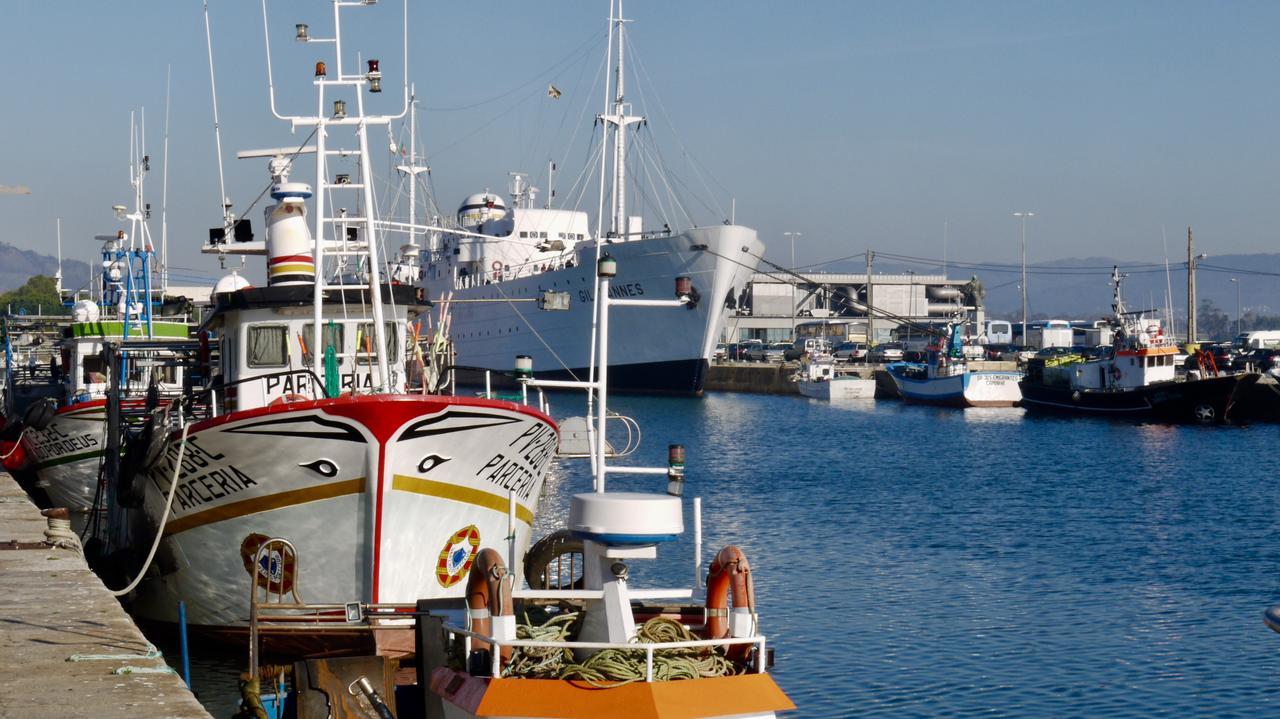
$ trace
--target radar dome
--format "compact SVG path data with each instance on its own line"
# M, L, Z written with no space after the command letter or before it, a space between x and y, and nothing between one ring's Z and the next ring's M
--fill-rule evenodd
M218 280L213 289L213 295L235 292L251 286L249 282L237 273L233 272L223 277Z
M74 304L72 313L74 322L96 322L99 318L99 306L94 302L87 299L81 299Z
M488 192L473 194L465 198L457 213L458 223L464 226L473 227L488 221L504 218L507 213L506 205L498 195Z

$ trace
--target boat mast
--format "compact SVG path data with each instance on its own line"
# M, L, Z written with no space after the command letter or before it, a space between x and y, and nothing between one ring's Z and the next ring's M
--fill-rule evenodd
M614 159L612 213L612 236L626 239L629 227L626 206L626 128L630 125L642 122L645 118L626 114L628 106L625 100L625 79L624 74L625 50L624 25L627 21L622 16L622 1L618 0L618 15L613 20L617 27L617 61L615 71L615 93L612 105L612 114L602 115L600 119L613 127L614 141Z

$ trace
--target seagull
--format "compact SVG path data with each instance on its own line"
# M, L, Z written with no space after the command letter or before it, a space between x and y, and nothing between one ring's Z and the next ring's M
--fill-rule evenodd
M549 84L547 92L548 96L554 99L559 99L563 93L552 84Z

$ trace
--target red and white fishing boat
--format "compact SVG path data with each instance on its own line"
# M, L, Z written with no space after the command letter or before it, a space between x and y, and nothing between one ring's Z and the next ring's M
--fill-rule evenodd
M213 383L191 395L182 413L189 422L181 429L171 425L166 440L146 464L145 510L160 547L134 608L145 618L174 622L182 600L192 628L239 632L247 628L249 587L268 584L304 603L411 603L424 598L462 598L466 576L482 544L510 546L517 557L527 548L546 473L558 441L558 428L544 412L518 403L407 393L407 368L414 359L416 324L429 307L415 287L388 282L381 249L366 131L402 116L365 113L383 87L377 59L355 72L338 56L316 66L314 83L323 115L280 116L294 126L314 128L314 146L246 152L239 157L269 157L271 205L265 208L266 241L251 240L245 220L228 222L204 249L209 253L266 255L268 285L257 289L233 272L215 287L213 309L201 326ZM315 154L316 188L288 179L293 163L300 154ZM286 539L291 549L256 562L257 551L268 538ZM355 158L359 176L337 175L337 158ZM340 3L334 3L334 39L341 34ZM328 210L342 203L359 214Z

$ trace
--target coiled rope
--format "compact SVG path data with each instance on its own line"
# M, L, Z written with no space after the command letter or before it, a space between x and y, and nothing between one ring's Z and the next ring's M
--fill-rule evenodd
M580 663L574 663L571 648L540 648L518 647L503 675L510 676L579 680L599 689L613 687L647 679L646 652L639 649L614 648L601 650ZM742 670L726 659L719 648L689 647L661 649L653 651L653 680L667 681L739 674ZM680 623L669 618L656 617L647 621L638 629L634 644L644 644L695 641L700 639ZM517 625L517 638L541 641L566 641L571 627L578 617L579 613L566 613L553 618L541 626Z

